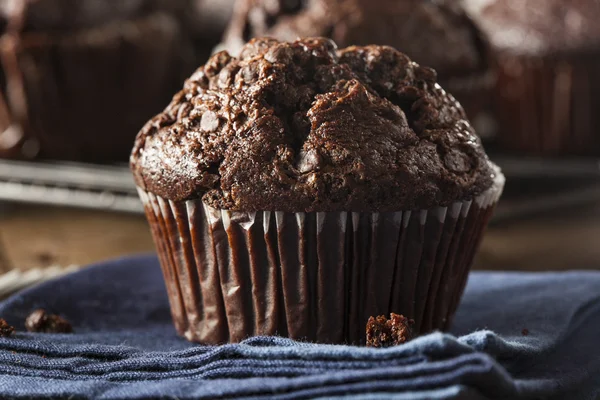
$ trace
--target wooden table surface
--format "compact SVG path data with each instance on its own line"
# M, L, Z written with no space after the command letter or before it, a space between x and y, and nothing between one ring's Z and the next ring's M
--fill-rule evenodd
M2 208L0 215L0 258L0 269L7 270L14 267L24 269L53 265L83 265L131 254L155 251L146 221L142 216L96 211L35 206L15 205ZM479 269L544 270L585 269L600 269L600 204L568 212L560 212L553 216L544 216L492 225L488 230L474 266Z
M17 205L4 208L0 215L0 241L3 245L5 256L4 264L8 263L8 268L15 267L23 269L53 265L84 265L131 254L154 251L148 225L142 216L119 213L50 207Z

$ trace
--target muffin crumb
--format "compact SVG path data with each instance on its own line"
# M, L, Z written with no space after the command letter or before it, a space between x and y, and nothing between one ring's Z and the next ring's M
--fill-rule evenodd
M402 315L391 313L389 320L383 315L375 317L371 316L367 322L366 331L366 341L367 347L387 347L399 345L405 343L413 338L412 326L415 321L407 318Z
M0 319L0 337L8 337L12 336L15 332L15 328L7 323L4 319Z
M28 332L49 333L72 333L73 331L71 324L65 319L57 315L48 313L43 309L37 309L28 316L25 322L25 326Z

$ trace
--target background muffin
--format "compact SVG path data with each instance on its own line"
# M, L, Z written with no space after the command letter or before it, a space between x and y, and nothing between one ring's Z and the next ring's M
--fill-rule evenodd
M392 46L407 54L418 63L434 68L437 72L440 83L461 102L471 120L475 122L479 134L484 135L491 131L486 114L489 98L489 90L493 84L494 77L487 42L465 12L459 1L397 0L383 0L376 3L366 0L320 0L298 1L238 0L233 18L223 40L223 48L235 54L244 43L253 37L267 36L282 40L294 40L299 37L320 36L331 38L340 46L377 44Z
M378 46L354 47L338 50L328 39L304 39L290 43L263 38L249 42L235 59L225 52L217 53L191 76L163 113L150 120L138 135L130 162L153 233L166 281L177 330L189 339L210 343L242 340L245 336L278 334L300 339L335 343L364 341L364 328L369 316L395 312L414 319L417 333L446 328L458 303L480 237L502 189L503 177L485 154L460 105L437 84L434 70L419 66L394 48Z
M233 13L235 0L192 0L191 6L193 11L188 17L189 27L192 34L197 55L198 65L205 63L215 47L220 42Z
M36 157L73 160L98 161L125 161L136 133L145 120L160 110L188 71L189 53L177 22L172 13L172 6L162 9L157 1L128 0L120 2L52 0L4 1L0 10L3 31L0 40L0 81L1 85L0 118L0 155L7 157L29 158Z
M488 37L497 55L499 67L499 76L495 98L497 118L500 124L499 140L505 149L533 155L596 155L600 154L600 59L600 1L596 0L486 0L464 0L470 13Z

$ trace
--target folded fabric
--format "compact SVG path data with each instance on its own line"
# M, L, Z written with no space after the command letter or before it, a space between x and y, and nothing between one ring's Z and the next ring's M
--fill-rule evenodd
M404 345L385 349L303 343L275 337L248 338L244 343L213 347L192 344L177 336L171 322L167 299L158 262L154 256L142 256L97 265L22 292L0 304L0 315L20 331L13 337L0 339L0 398L96 398L100 399L187 398L302 399L308 398L395 399L595 399L600 395L600 272L530 273L507 273L479 272L472 273L451 334L435 333L418 338ZM31 311L40 307L65 316L73 325L75 334L24 334L24 320Z

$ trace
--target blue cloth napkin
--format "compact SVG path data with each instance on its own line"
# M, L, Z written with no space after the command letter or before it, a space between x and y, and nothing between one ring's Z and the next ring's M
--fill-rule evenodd
M600 395L600 272L532 273L472 273L451 334L434 333L394 348L376 349L303 343L275 337L250 338L243 343L214 347L194 345L177 336L171 324L167 300L158 263L153 255L115 261L95 266L20 293L0 304L0 315L20 331L15 337L0 339L0 398L88 398L111 399L168 398L184 399L193 398L302 399L307 398L400 399L595 399ZM23 334L23 321L30 311L39 307L59 313L72 321L76 334Z

